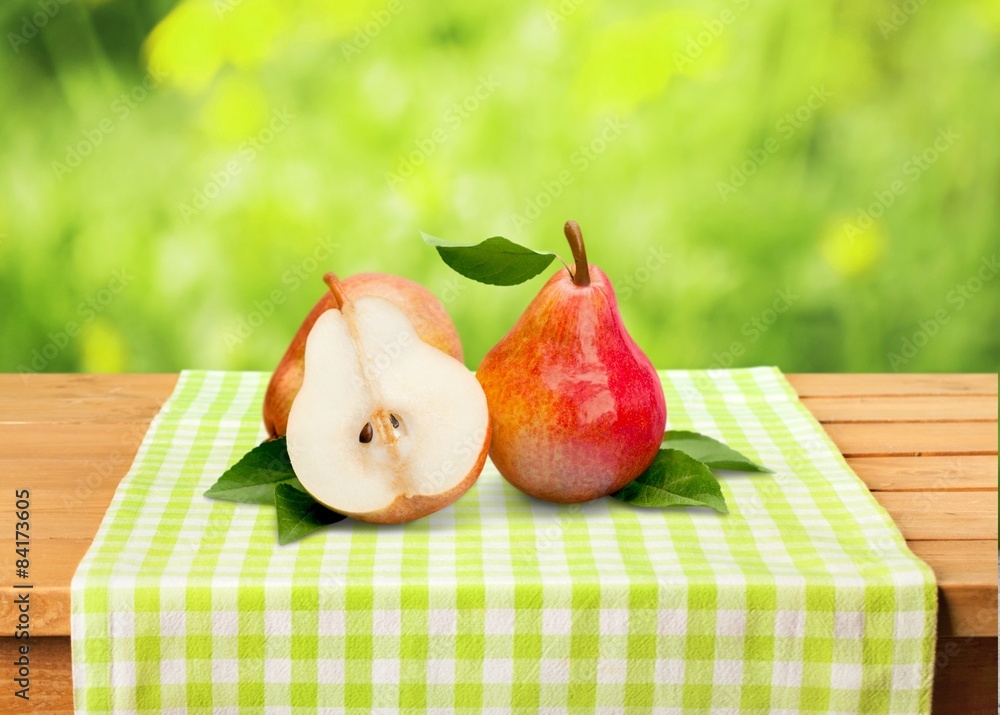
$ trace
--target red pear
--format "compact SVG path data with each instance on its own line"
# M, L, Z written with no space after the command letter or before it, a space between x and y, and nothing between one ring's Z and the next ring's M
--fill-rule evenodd
M355 274L339 282L346 298L355 299L365 296L375 296L387 299L402 310L413 325L421 340L462 362L463 358L461 342L456 329L440 300L424 286L403 277L377 273ZM320 315L331 309L339 309L333 294L326 290L302 323L274 372L267 389L263 405L263 417L265 425L271 437L285 436L289 412L303 381L306 339Z
M667 417L663 388L653 365L629 335L621 319L613 287L601 269L588 265L580 228L570 220L564 228L575 258L574 271L560 270L545 285L507 335L485 356L476 373L487 396L493 434L489 455L500 473L515 487L536 498L565 503L585 502L613 493L635 479L650 465L661 446Z

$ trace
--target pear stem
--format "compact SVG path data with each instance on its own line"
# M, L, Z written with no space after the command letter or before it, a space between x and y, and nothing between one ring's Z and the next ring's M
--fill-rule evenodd
M332 272L328 272L323 277L324 282L326 283L334 297L337 309L342 309L348 300L342 289L342 286L337 276Z
M569 219L564 226L564 233L569 243L575 262L575 269L573 273L573 281L575 285L582 287L590 285L590 280L589 269L586 256L586 252L581 230L575 221Z

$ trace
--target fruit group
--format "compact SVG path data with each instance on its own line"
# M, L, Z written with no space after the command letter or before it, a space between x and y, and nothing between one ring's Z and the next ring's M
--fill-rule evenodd
M457 332L442 303L426 287L402 277L376 273L365 273L350 276L339 283L346 298L355 299L365 296L379 296L392 302L404 311L423 341L462 361L462 346ZM318 301L302 323L271 377L263 402L263 420L270 436L279 437L285 435L290 407L302 384L304 351L307 337L319 317L328 310L336 307L333 294L327 291Z
M613 493L635 479L649 466L660 448L666 424L666 406L662 387L654 367L627 332L621 320L613 287L604 272L588 264L580 230L571 220L564 228L575 258L575 270L561 270L548 281L507 335L485 356L476 374L487 395L493 432L490 457L501 474L522 492L545 500L567 503L588 501Z
M490 442L490 424L485 394L474 376L461 362L424 342L404 312L392 302L374 295L351 299L334 276L327 274L334 307L318 316L305 342L303 381L290 410L286 442L292 466L303 487L317 500L337 512L371 523L401 523L424 516L451 504L475 482L484 465Z

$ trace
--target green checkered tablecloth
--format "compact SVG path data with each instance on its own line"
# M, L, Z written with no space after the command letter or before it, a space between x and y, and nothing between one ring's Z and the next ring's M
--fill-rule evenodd
M227 467L263 437L259 408L268 375L259 373L186 372L154 421L72 583L73 675L76 707L82 712L303 712L790 713L929 713L936 617L936 590L932 571L908 551L900 534L775 368L745 370L662 372L672 429L694 429L717 437L774 470L774 475L725 474L721 479L731 513L725 516L705 509L639 509L611 499L567 507L534 500L511 488L489 463L475 486L452 507L406 526L373 526L346 520L285 548L277 546L274 509L209 500L201 495Z

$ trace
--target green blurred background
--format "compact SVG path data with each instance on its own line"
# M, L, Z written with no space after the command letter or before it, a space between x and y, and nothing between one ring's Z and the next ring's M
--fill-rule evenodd
M560 227L568 217L580 221L592 262L604 268L618 288L627 327L660 368L776 364L788 371L995 371L1000 361L1000 279L996 259L1000 220L1000 5L996 0L873 2L869 0L662 2L579 0L497 3L207 0L2 3L0 21L0 371L175 371L186 367L271 370L322 286L323 270L396 272L422 282L444 299L461 332L470 367L505 333L546 278L513 288L484 287L452 274L419 238L419 230L462 242L498 235L570 257Z

